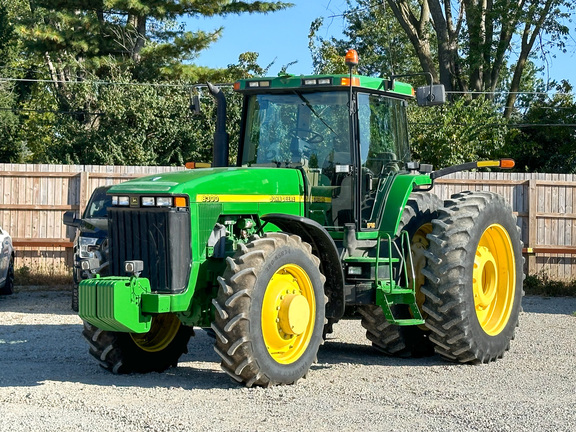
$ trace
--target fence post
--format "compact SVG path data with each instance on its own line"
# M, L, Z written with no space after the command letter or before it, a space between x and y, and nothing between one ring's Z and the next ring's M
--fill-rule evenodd
M538 198L537 193L537 181L533 179L529 179L529 191L528 198L529 202L528 211L528 233L527 237L528 243L525 247L529 249L534 247L537 239L537 217L536 219ZM534 253L528 253L528 259L527 274L533 274L536 267L536 258Z
M79 191L80 195L79 200L79 217L81 217L86 207L90 192L92 192L88 190L89 177L89 173L86 171L82 171L80 174L80 184Z

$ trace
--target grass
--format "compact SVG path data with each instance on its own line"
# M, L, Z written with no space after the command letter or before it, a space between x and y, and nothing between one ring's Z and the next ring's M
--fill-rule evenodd
M565 296L572 297L576 297L576 280L568 281L551 280L546 273L541 273L537 275L528 275L524 281L524 289L526 294L531 295L537 295L553 297L560 297Z
M73 285L72 270L66 265L55 266L38 265L31 267L25 265L15 269L15 285L20 286L52 286Z

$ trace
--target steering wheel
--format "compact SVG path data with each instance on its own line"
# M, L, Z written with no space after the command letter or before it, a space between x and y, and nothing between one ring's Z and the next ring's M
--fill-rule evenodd
M311 144L317 144L323 141L324 137L319 133L308 129L299 128L295 128L295 129L290 130L289 134L294 137L302 139L307 142ZM307 134L306 138L299 137L299 132L303 132Z

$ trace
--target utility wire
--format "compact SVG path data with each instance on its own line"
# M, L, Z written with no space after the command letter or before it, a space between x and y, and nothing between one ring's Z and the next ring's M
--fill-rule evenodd
M40 79L18 78L12 78L0 77L0 82L20 82L43 83L47 83L52 84L56 83L61 84L73 84L96 85L112 85L135 86L143 87L147 86L152 87L187 88L204 88L208 86L205 84L181 84L147 83L123 82L99 81L72 81L58 80ZM216 86L225 87L233 86L233 83L217 83Z

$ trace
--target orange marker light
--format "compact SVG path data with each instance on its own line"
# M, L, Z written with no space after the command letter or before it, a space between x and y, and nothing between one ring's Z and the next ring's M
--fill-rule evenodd
M500 168L509 169L513 168L515 165L515 161L512 159L501 159L500 162Z
M353 49L349 49L345 56L345 64L350 67L350 66L354 66L358 65L359 61L359 59L357 51Z
M233 89L236 91L240 90L240 87L241 85L239 81L236 81L233 86Z
M174 202L175 207L186 207L186 198L184 197L175 197Z
M360 79L357 77L353 77L351 83L349 77L343 77L341 80L341 85L344 86L360 86Z

